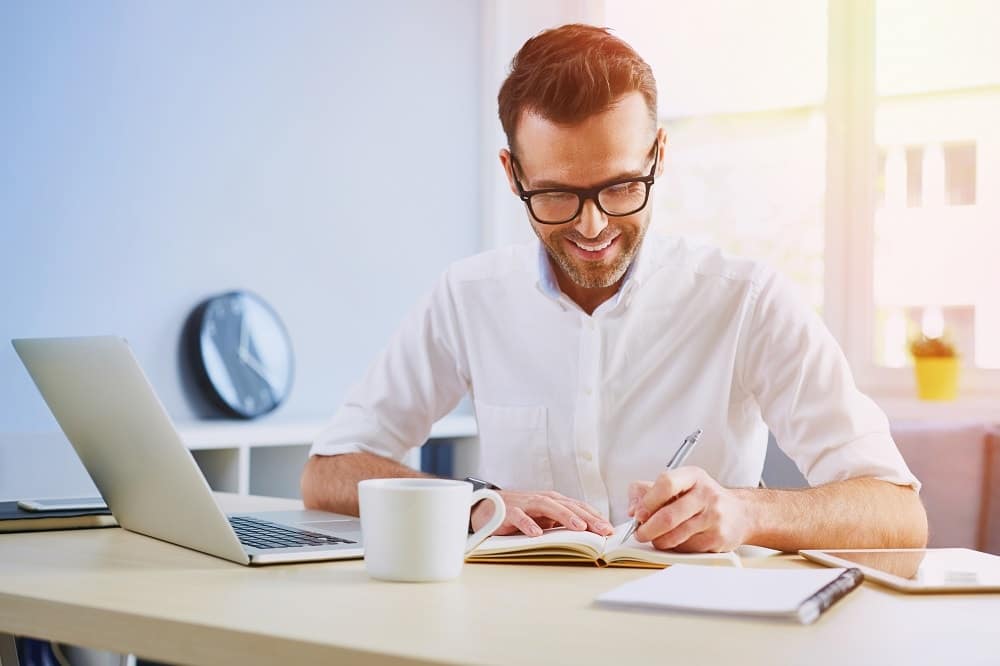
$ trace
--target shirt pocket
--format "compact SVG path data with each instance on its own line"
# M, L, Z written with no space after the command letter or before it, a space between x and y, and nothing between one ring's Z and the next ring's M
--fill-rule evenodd
M518 490L548 490L554 488L548 445L547 420L547 408L543 406L504 406L474 401L479 433L480 456L479 473L481 477L505 489Z

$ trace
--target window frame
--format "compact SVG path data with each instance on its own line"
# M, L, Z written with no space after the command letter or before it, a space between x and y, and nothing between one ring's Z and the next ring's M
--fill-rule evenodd
M845 353L860 389L877 398L898 398L914 396L914 378L912 367L892 368L876 365L874 357L875 306L874 299L874 235L878 149L875 138L875 119L878 100L876 88L876 3L869 0L839 0L828 2L827 188L825 223L824 319ZM961 398L975 399L1000 394L1000 370L971 367L962 367Z

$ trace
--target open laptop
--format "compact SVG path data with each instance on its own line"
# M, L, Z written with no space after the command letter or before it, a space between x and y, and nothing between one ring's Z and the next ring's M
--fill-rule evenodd
M225 515L217 504L206 481L124 339L109 336L105 337L12 340L13 345L42 395L120 525L129 530L246 565L357 558L363 554L359 520L352 517L318 511L285 511Z

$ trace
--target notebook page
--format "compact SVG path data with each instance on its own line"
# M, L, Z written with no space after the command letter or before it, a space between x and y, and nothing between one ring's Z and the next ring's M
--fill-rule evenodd
M639 543L633 535L623 543L622 539L630 528L631 521L619 525L615 526L613 534L607 538L606 553L609 560L633 560L663 564L674 564L686 561L707 564L712 563L729 564L733 566L741 566L740 556L732 552L716 553L683 553L672 551L659 551L650 543Z
M604 604L741 614L786 615L794 614L802 602L839 576L845 569L758 569L705 567L679 564L627 583L597 597L597 601Z
M521 534L502 536L490 536L469 555L487 555L523 551L576 544L582 546L595 557L603 553L607 538L594 533L585 531L579 532L562 528L555 528L544 531L541 536L533 537Z

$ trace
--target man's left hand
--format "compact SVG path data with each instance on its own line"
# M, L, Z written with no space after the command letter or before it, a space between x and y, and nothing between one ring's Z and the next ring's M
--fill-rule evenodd
M746 495L741 491L724 488L699 467L683 467L662 472L654 482L638 481L629 485L629 515L634 516L641 524L634 536L639 542L650 542L658 550L675 550L683 552L720 552L734 549L745 542L751 531L751 519Z

